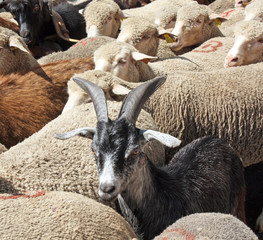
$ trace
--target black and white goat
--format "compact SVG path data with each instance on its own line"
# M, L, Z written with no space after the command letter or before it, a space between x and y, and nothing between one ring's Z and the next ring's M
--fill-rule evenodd
M71 132L56 135L57 138L64 139L74 136L79 135L93 139L91 148L95 155L99 176L99 196L106 201L112 201L118 198L123 215L128 219L135 219L138 223L138 235L145 239L152 239L167 227L178 219L188 214L200 212L219 212L233 214L245 222L244 207L245 188L242 162L234 151L228 144L217 138L208 136L198 139L187 145L178 152L167 166L158 169L142 151L145 142L155 138L166 146L177 146L180 141L170 135L150 130L142 130L135 127L138 116L144 103L165 80L164 76L149 81L132 90L126 97L121 108L118 118L113 122L108 116L105 96L102 90L92 83L80 78L73 78L91 97L93 101L98 120L96 128L84 128L75 130ZM132 212L133 216L128 216Z
M64 38L57 41L62 47L63 51L69 47L74 44L67 41L63 41L66 39L65 34L69 34L71 38L74 38L79 40L86 37L85 20L84 18L73 5L66 2L62 2L52 8L52 4L50 0L3 0L0 5L0 8L6 8L4 9L12 14L19 25L19 33L26 43L30 46L40 45L45 39L47 37L53 36L54 34L58 34L60 38Z

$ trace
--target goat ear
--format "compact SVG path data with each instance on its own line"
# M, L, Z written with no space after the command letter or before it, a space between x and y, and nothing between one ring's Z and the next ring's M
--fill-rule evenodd
M147 64L149 61L153 61L159 58L157 57L150 56L139 52L132 52L132 58L136 61L142 61Z
M63 140L68 139L77 135L91 139L93 139L93 137L96 131L96 128L84 127L86 128L81 128L68 132L67 132L60 134L55 134L54 136L55 138Z
M27 48L26 47L23 41L20 37L15 36L11 36L9 39L9 47L11 48L15 48L13 49L17 48L24 52L29 53L27 54L31 54Z
M181 140L178 139L168 134L167 134L152 130L140 130L140 134L146 141L150 141L150 140L154 139L158 141L164 145L171 148L179 146L181 144Z

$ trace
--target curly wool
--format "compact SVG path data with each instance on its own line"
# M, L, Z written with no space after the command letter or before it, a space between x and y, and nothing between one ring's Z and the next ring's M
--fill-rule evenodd
M248 39L250 40L259 38L263 33L263 22L260 22L256 20L251 20L249 21L242 21L237 23L235 27L235 36L239 36L240 35L244 36Z

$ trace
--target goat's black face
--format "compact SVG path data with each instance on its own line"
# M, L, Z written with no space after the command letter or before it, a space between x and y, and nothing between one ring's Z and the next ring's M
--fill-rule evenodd
M92 149L95 155L99 176L99 196L106 201L111 201L115 199L119 193L125 190L127 185L134 177L136 170L139 166L141 161L139 160L144 157L139 148L139 134L138 129L124 118L120 118L115 121L103 122L98 122L96 133L93 138Z
M26 44L30 45L34 45L38 41L40 33L43 29L44 23L50 16L48 5L41 0L14 0L7 4L8 5L4 8L12 14L19 25L20 30L19 31L20 36L22 37Z

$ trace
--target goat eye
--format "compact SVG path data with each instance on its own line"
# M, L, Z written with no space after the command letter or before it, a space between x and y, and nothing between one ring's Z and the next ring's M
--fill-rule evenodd
M39 12L40 8L41 7L37 4L35 4L33 11L35 13Z

